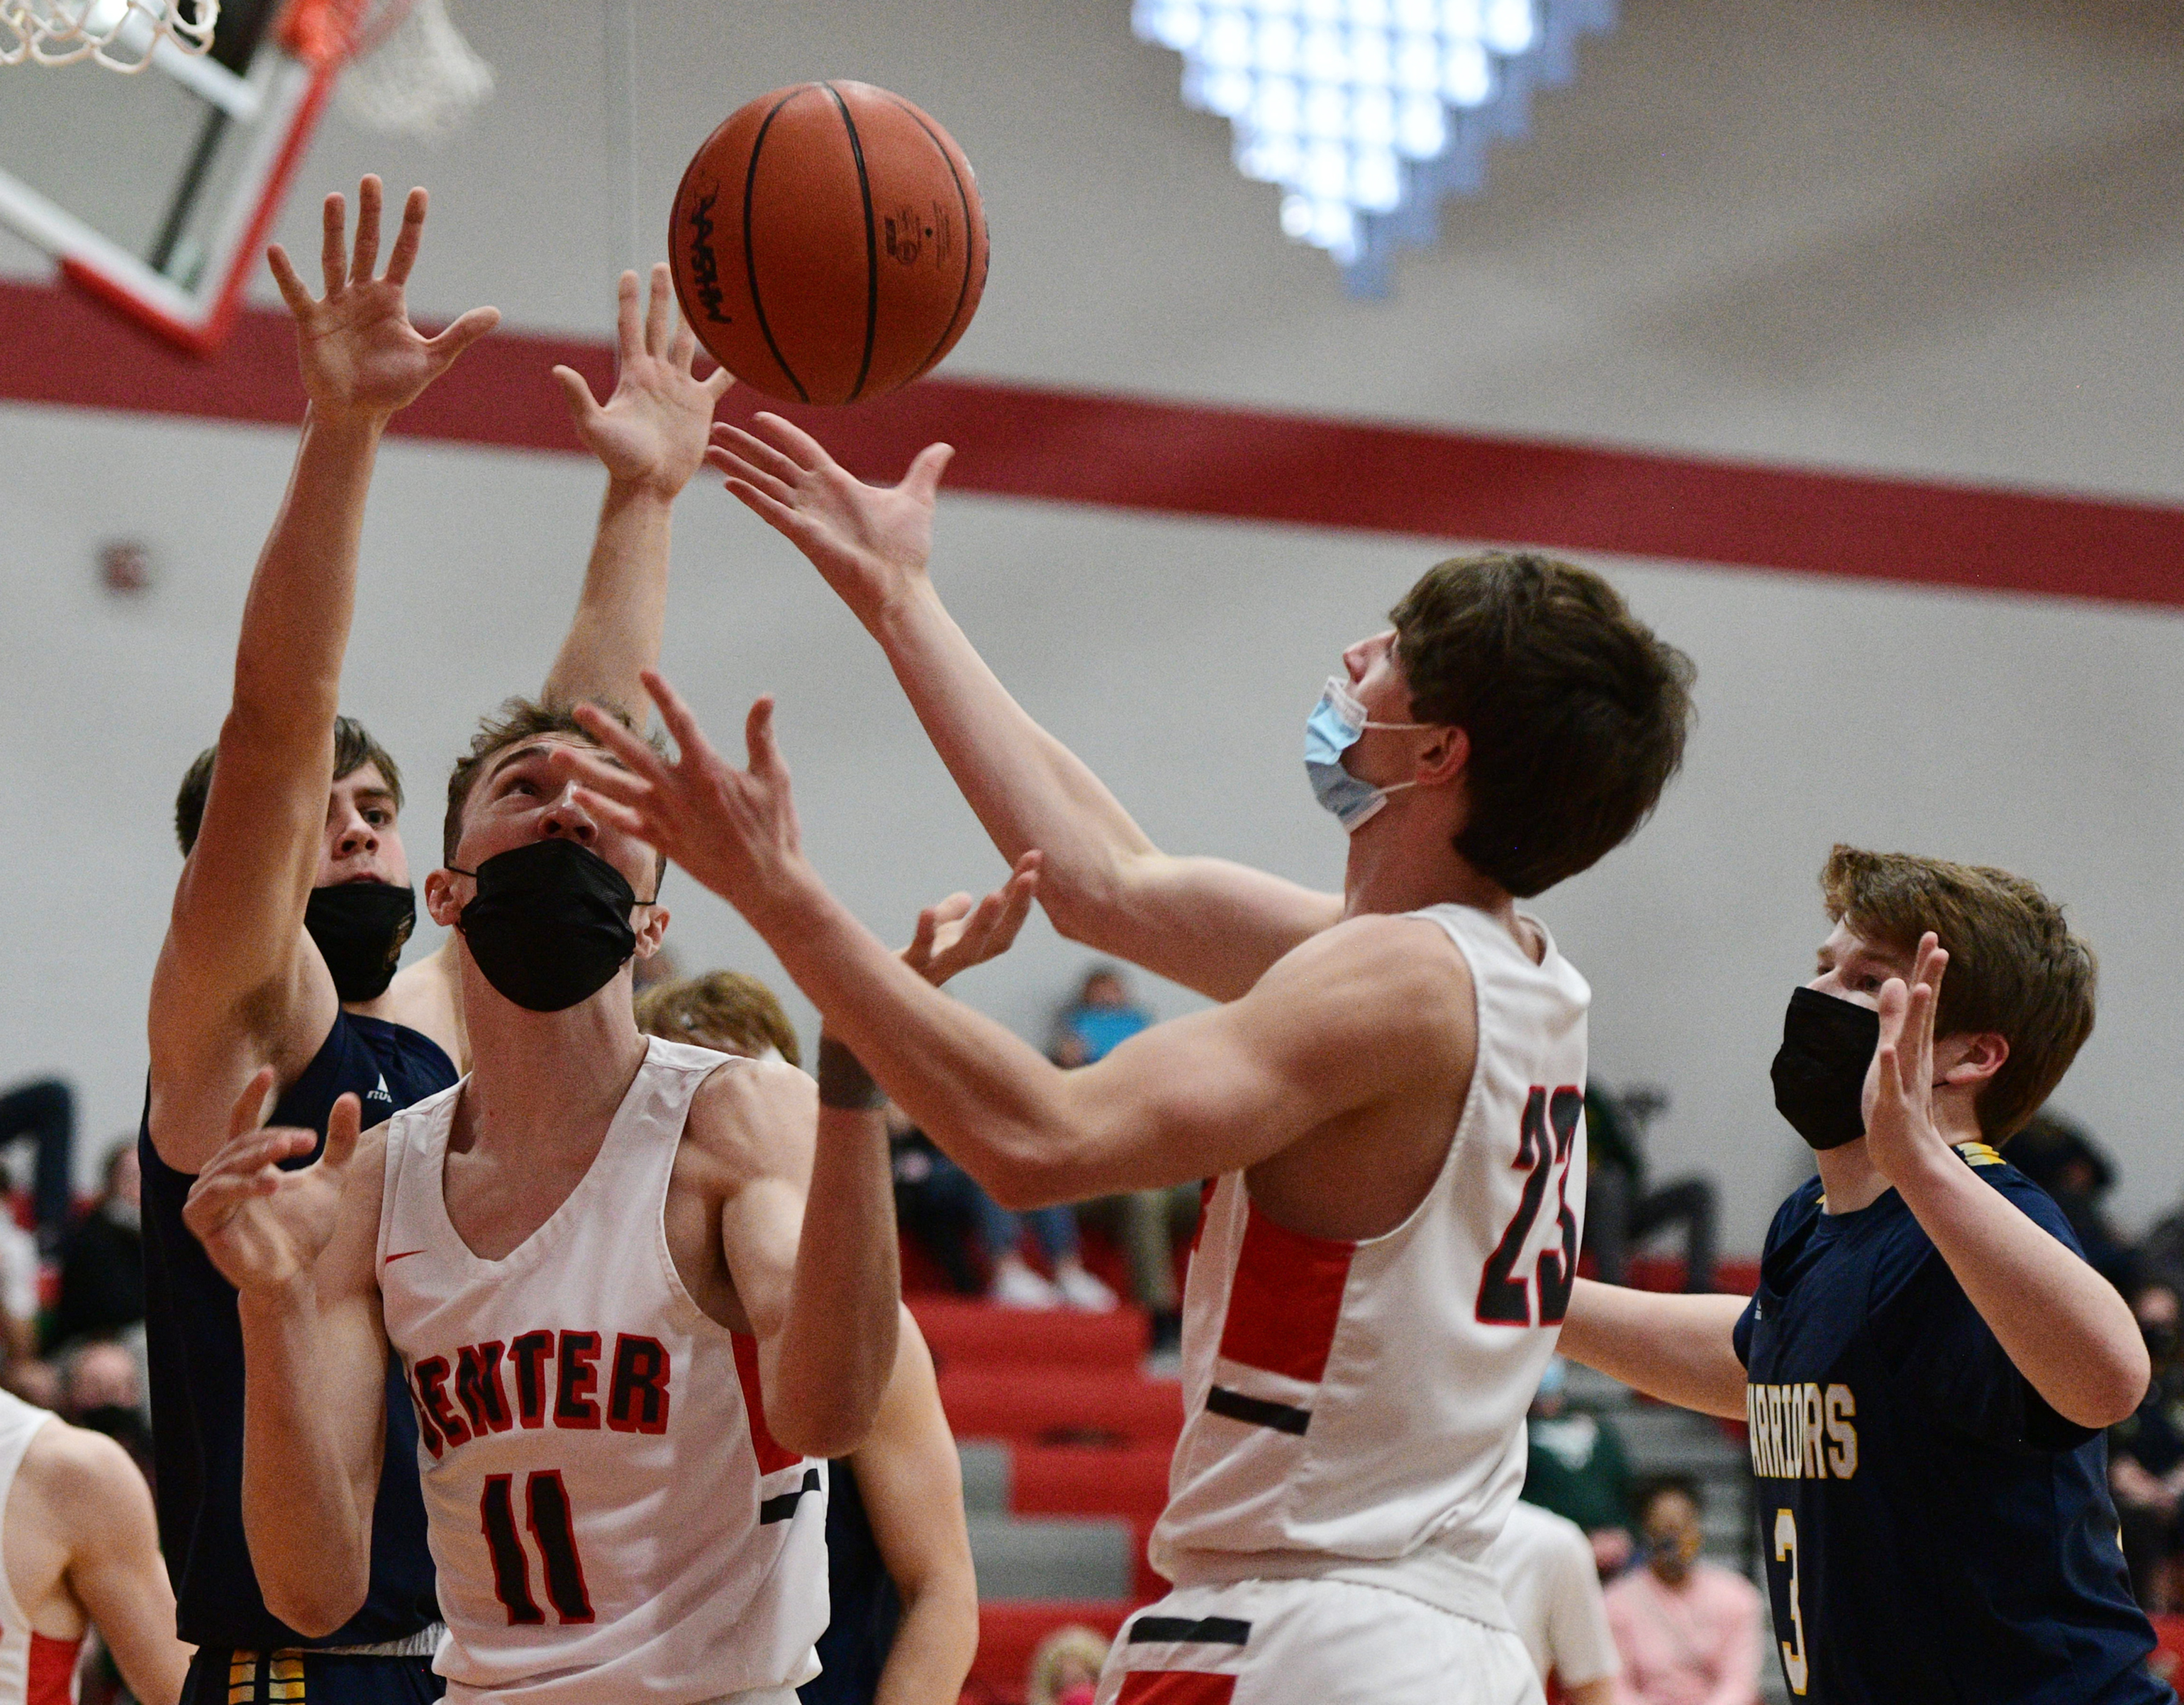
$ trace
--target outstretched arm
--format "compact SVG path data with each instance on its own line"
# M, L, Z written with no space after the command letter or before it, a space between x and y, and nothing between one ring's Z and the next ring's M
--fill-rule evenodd
M1733 1334L1747 1300L1730 1295L1679 1295L1645 1292L1580 1279L1575 1284L1558 1344L1560 1353L1660 1401L1724 1418L1742 1419L1746 1414L1746 1370L1736 1354Z
M855 482L807 434L777 416L762 413L756 421L765 437L722 425L710 460L728 476L727 489L801 549L882 646L930 739L998 849L1012 863L1035 847L1045 856L1041 900L1060 932L1221 1000L1238 996L1291 946L1340 917L1341 900L1225 861L1162 854L1090 771L1014 700L946 611L926 571L935 496L950 449L937 444L921 453L900 486L880 489Z
M619 280L618 374L616 389L604 406L597 402L582 376L566 366L554 368L580 437L609 474L598 529L575 617L544 683L544 703L566 705L584 699L615 705L642 726L649 715L638 671L658 665L664 627L673 501L703 463L715 406L732 380L724 368L701 380L693 376L697 340L677 312L669 269L663 262L651 269L649 306L640 312L638 275L626 271Z
M384 1446L387 1346L375 1273L384 1128L360 1148L359 1100L347 1095L335 1103L320 1159L298 1170L283 1170L279 1162L309 1153L317 1140L310 1131L258 1128L258 1112L272 1084L270 1072L254 1078L230 1117L231 1139L192 1185L184 1217L222 1276L237 1287L245 1362L242 1513L253 1563L268 1607L286 1624L314 1639L332 1632L354 1615L368 1592L374 1502Z
M198 1077L232 1063L211 1104L218 1107L258 1063L273 1061L286 1077L310 1057L337 1006L332 980L302 926L326 822L342 664L353 610L361 520L378 443L389 417L416 398L499 318L495 309L475 309L428 340L407 319L404 285L417 257L428 204L424 190L412 190L384 276L377 273L382 186L370 176L361 182L354 253L346 251L343 198L330 195L324 210L323 299L314 299L277 244L268 261L295 320L308 409L292 477L248 593L233 685L198 837L179 883L149 1005L155 1139L170 1166L194 1172L222 1140L218 1118L168 1117L162 1092L171 1084L200 1103Z
M1910 987L1899 978L1889 978L1880 995L1881 1039L1867 1081L1867 1144L1875 1167L1893 1184L2016 1368L2056 1412L2081 1426L2103 1429L2135 1411L2150 1379L2150 1362L2135 1318L2123 1297L2083 1259L1966 1167L1932 1120L1934 1017L1947 956L1930 933L1920 941Z
M1092 1067L1065 1073L1000 1025L939 994L882 946L825 889L802 857L786 771L772 741L770 699L755 705L747 728L752 767L736 771L719 759L672 688L655 673L646 681L682 750L671 765L593 707L578 715L627 770L565 748L551 761L584 783L587 804L617 826L652 843L744 915L839 1036L916 1123L1006 1206L1027 1206L1193 1180L1263 1160L1335 1117L1400 1095L1439 1093L1468 1083L1471 1045L1447 996L1463 962L1442 934L1398 918L1357 919L1306 944L1235 1002L1139 1033Z

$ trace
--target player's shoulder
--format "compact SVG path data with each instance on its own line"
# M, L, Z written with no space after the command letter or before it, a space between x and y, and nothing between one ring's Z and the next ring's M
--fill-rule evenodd
M143 1474L125 1449L111 1437L53 1416L37 1426L25 1451L17 1472L17 1484L29 1487L43 1505L71 1521L96 1522L114 1513L131 1509L149 1496Z
M1778 1207L1767 1234L1763 1248L1770 1255L1792 1240L1814 1223L1825 1210L1825 1192L1822 1180L1816 1175L1802 1183Z
M808 1154L815 1139L817 1093L816 1082L804 1072L784 1062L716 1054L681 1045L655 1043L655 1049L677 1049L673 1068L699 1073L684 1133L686 1142L721 1160L769 1170L774 1163L792 1163Z
M1336 1011L1371 1012L1400 1020L1407 1014L1422 1022L1440 1024L1447 1008L1471 1012L1474 975L1468 959L1449 934L1418 914L1362 914L1348 917L1296 944L1254 992L1265 992L1292 1007L1301 1001Z
M2002 1195L2031 1218L2078 1251L2078 1242L2062 1209L2048 1191L2011 1163L2001 1149L1983 1140L1955 1145L1956 1151L1975 1176Z

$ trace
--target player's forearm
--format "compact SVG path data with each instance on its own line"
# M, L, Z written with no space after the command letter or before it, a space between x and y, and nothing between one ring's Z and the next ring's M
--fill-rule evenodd
M1005 1028L931 987L858 922L806 871L779 911L749 917L800 989L821 1011L827 1030L844 1042L911 1119L1004 1206L1030 1206L1046 1200L1070 1200L1067 1157L1073 1143L1065 1096L1066 1074Z
M323 416L307 413L292 476L247 594L236 663L233 703L221 744L240 738L263 749L293 749L316 755L337 709L341 669L352 620L362 522L383 421L376 417Z
M671 548L672 496L644 482L610 480L603 503L593 546L574 619L544 684L544 701L550 705L571 705L585 699L613 705L643 723L649 706L638 673L658 665L662 644Z
M1039 900L1065 932L1090 942L1115 925L1130 860L1156 855L1156 848L1097 777L1016 702L944 608L929 581L920 579L906 594L875 616L871 626L935 749L1002 855L1011 862L1032 849L1045 855Z
M788 1312L780 1336L769 1422L782 1443L808 1456L843 1457L859 1446L871 1430L896 1359L900 1289L891 1173L884 1120L878 1114L822 1106Z
M1561 1354L1661 1401L1726 1418L1742 1419L1746 1414L1744 1369L1735 1352L1733 1331L1747 1302L1735 1295L1685 1295L1642 1292L1581 1279L1576 1281L1558 1345Z
M339 1352L329 1341L307 1281L277 1295L246 1293L238 1299L246 1373L242 1509L253 1563L267 1606L280 1619L308 1637L322 1637L346 1622L365 1600L369 1582L372 1508L368 1499L359 1497L350 1464L360 1455L359 1440L344 1435L361 1425L379 1436L384 1404L373 1402L364 1415L330 1388L358 1383L339 1379Z
M894 1641L873 1697L873 1705L956 1705L976 1653L979 1635L975 1580L967 1568L920 1582L902 1593L902 1609Z
M2135 1318L2119 1292L2082 1259L1947 1152L1897 1183L1899 1191L2014 1366L2057 1412L2081 1426L2105 1429L2134 1412L2148 1387L2151 1367Z

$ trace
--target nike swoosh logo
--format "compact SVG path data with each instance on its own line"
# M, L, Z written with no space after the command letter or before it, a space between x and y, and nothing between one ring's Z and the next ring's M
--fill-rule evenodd
M391 1264L395 1262L413 1256L427 1252L425 1249L421 1248L405 1251L393 1253L385 1257L383 1264Z

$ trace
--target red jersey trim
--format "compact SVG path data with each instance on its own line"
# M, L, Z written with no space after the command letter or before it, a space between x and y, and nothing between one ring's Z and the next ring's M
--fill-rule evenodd
M780 1446L771 1435L765 1418L756 1340L754 1335L742 1333L731 1334L736 1368L759 1474L762 1476L799 1464L804 1458Z
M1227 1360L1311 1384L1321 1381L1340 1320L1350 1267L1357 1245L1351 1242L1310 1236L1278 1226L1247 1201L1247 1222L1237 1258L1218 1354Z

